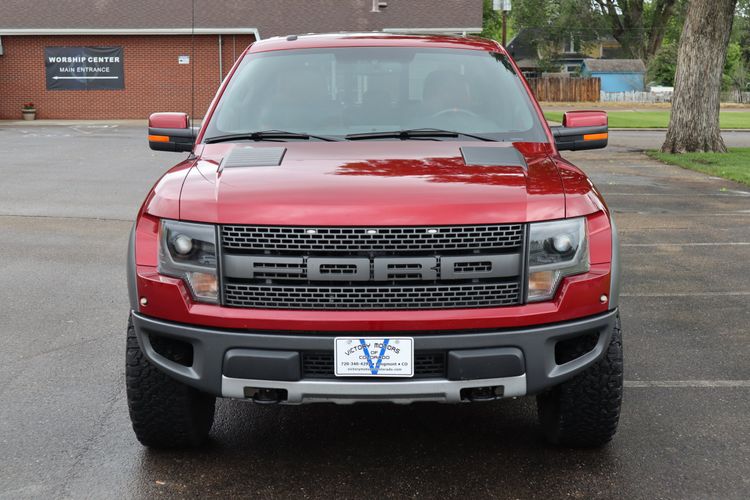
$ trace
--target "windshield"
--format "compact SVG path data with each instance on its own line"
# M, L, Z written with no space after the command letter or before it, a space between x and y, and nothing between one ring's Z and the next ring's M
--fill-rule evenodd
M494 140L546 142L546 137L526 91L511 65L503 55L474 50L397 47L355 47L272 51L247 55L230 81L207 128L206 139L265 131L280 131L301 134L345 138L356 134L431 129L478 135ZM452 140L466 140L466 136L454 136ZM402 135L401 139L413 137Z

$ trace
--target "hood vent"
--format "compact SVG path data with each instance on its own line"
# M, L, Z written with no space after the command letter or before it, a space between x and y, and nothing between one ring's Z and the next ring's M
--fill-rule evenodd
M513 166L527 168L526 162L522 154L514 147L490 147L470 146L460 148L464 161L467 166Z
M228 155L223 158L219 170L226 168L245 167L279 166L286 152L286 148L282 147L236 147L230 151Z

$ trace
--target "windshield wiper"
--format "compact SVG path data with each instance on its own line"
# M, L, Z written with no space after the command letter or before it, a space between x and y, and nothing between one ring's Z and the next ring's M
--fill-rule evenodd
M350 134L344 137L348 140L360 140L377 139L396 138L401 140L416 139L431 139L438 140L442 137L467 137L483 141L497 142L494 139L478 135L461 132L432 128L420 128L418 129L411 129L392 131L385 131L366 133Z
M271 141L282 141L290 139L294 139L305 140L314 139L331 142L341 140L332 137L316 135L304 133L289 132L280 130L266 130L246 133L222 135L212 137L205 139L205 143L213 143L237 141L241 140L260 141L270 140Z

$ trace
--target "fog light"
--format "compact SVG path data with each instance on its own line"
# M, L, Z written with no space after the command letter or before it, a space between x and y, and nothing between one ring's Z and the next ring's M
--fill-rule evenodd
M608 300L608 298L606 294L602 294L600 297L600 302L602 303L606 303Z
M139 302L141 306L147 306L148 302L147 298L145 297L141 297Z

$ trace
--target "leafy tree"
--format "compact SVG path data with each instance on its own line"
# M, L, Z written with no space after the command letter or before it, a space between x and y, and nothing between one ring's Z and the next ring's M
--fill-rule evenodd
M742 92L750 91L750 76L747 64L743 57L743 53L742 48L739 43L733 42L728 45L722 81L722 90L730 90L738 92L738 97L742 103Z
M738 102L745 102L742 92L750 92L750 67L741 59L739 63L728 76L730 81L731 89L738 92Z
M741 48L739 44L735 42L730 42L728 46L725 60L722 78L722 90L729 90L732 86L732 75L736 75L742 64L742 59Z
M737 7L731 40L739 44L741 52L741 58L746 66L750 66L750 0L740 0Z
M514 0L512 18L516 29L529 29L534 31L536 43L542 48L547 47L548 52L572 39L577 46L583 47L607 35L614 37L620 44L628 56L648 61L655 55L665 39L671 36L676 43L682 24L673 22L676 15L681 13L688 0Z
M662 44L670 21L684 0L592 0L599 11L609 22L612 35L633 58L638 58L647 61L654 56Z
M662 46L649 63L648 68L648 80L659 85L668 86L673 86L677 59L677 42L667 42Z
M572 43L576 51L583 52L591 44L607 33L607 27L601 16L588 0L517 0L513 3L512 18L515 28L528 30L540 56L541 64L550 68L555 66L554 62L561 54L563 47Z

